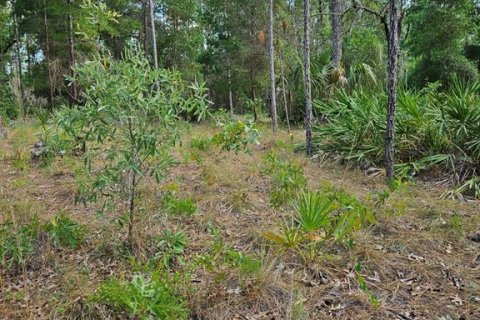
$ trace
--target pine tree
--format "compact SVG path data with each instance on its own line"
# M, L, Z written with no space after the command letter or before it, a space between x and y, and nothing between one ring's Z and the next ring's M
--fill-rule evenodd
M271 110L272 126L274 135L278 130L277 114L276 93L275 72L274 41L274 34L273 30L274 20L274 0L269 0L269 24L268 28L269 32L269 61L270 83Z
M308 156L311 156L313 152L312 139L313 111L312 113L311 73L310 52L310 21L311 9L309 0L304 0L304 75L305 97L305 123L306 145L306 151Z

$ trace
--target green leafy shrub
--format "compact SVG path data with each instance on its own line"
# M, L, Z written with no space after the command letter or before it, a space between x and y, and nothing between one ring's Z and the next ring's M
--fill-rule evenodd
M64 156L68 150L78 150L76 151L84 150L84 146L80 141L79 137L75 137L75 139L71 139L64 131L57 130L55 122L64 120L62 117L62 112L57 113L53 118L50 112L44 110L40 110L36 112L37 119L40 121L41 130L38 135L39 141L38 143L32 151L32 156L37 159L41 159L45 165L50 165L56 156Z
M133 233L136 213L137 186L143 178L149 176L159 181L164 177L166 170L175 162L169 150L178 139L178 117L194 104L207 103L200 100L205 98L205 94L198 93L190 98L185 90L181 77L178 72L165 69L153 69L141 51L134 49L129 49L124 52L124 59L116 60L108 56L97 57L93 60L79 65L76 69L76 81L83 89L83 105L63 110L58 116L58 129L75 145L80 143L84 152L85 169L79 178L79 195L78 200L84 203L103 200L102 211L115 208L117 198L126 199L124 209L128 218L128 240L131 248L134 247Z
M92 299L95 302L106 304L119 311L128 313L132 317L145 320L152 319L172 320L187 319L189 313L183 298L177 292L175 285L175 276L172 277L168 272L156 272L149 275L139 274L135 274L129 282L116 279L112 279L102 283Z
M266 110L264 100L260 98L252 99L247 96L242 97L242 101L245 107L245 109L252 113L256 116L263 114Z
M238 120L232 120L225 124L220 124L222 130L218 133L213 136L212 139L214 143L220 146L223 151L233 151L236 153L246 151L249 144L258 143L257 140L260 134L258 130L255 127L254 122L250 121L246 123Z
M182 232L171 232L167 230L164 230L162 235L156 239L156 252L154 258L155 262L161 261L164 267L169 268L175 263L183 264L182 256L186 247L187 243L185 236Z
M273 189L270 194L271 202L273 206L278 207L283 204L287 203L306 187L307 181L304 175L302 167L289 161L286 161L281 159L273 153L269 153L264 160L265 166L263 172L272 178Z
M55 246L67 246L73 249L77 248L83 240L86 233L86 229L73 221L65 214L59 214L50 220L45 226L45 230L49 237L52 241Z
M0 265L7 270L19 266L24 266L28 261L32 254L33 254L38 243L39 227L39 221L35 218L28 224L22 225L18 225L12 222L7 222L1 225L0 226Z
M196 81L188 87L193 92L190 98L186 100L185 106L184 108L188 116L195 119L198 122L205 120L211 117L210 109L210 105L214 103L208 100L208 89L205 82L198 82Z

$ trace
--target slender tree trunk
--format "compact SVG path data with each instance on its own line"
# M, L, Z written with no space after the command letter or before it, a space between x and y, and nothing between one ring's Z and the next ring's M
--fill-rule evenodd
M18 22L15 14L14 18L15 30L15 39L16 55L16 59L18 75L20 91L20 114L21 118L25 118L25 94L23 80L22 64L22 60L20 46L20 37L18 27Z
M255 17L255 10L254 6L251 6L250 11L250 19L249 23L250 33L250 41L251 39L250 46L252 60L251 58L249 62L250 75L251 95L251 99L254 101L253 105L254 121L256 122L258 118L257 114L256 103L256 99L255 76L255 72L254 74L255 66L255 59L252 58L256 55L255 47L257 39L256 36L254 27Z
M253 83L253 64L254 63L250 62L250 79L251 87L252 93L251 91L252 96L253 106L253 119L256 123L257 119L257 106L256 102L257 98L257 95L255 91L255 86Z
M230 113L232 117L234 114L233 97L231 81L231 72L230 65L228 71L227 77L228 75L228 79L229 97L229 103Z
M174 40L172 46L173 55L173 59L172 66L175 67L177 66L177 42L178 41ZM176 34L177 34L178 26L178 18L175 10L173 13L173 33Z
M32 56L30 55L31 49L30 42L30 38L27 33L25 36L26 48L27 66L28 73L31 77L32 73Z
M75 71L74 71L76 63L75 57L74 46L73 18L71 12L68 16L69 48L69 53L70 59L69 64L72 78L74 75ZM76 103L77 99L78 99L77 86L75 82L75 80L72 84L72 90L70 102L72 104ZM73 0L69 0L70 10L72 10L73 4Z
M257 111L256 98L256 90L254 85L252 84L252 93L253 105L254 121L256 122L258 119ZM253 83L253 79L252 82Z
M343 51L343 37L342 20L342 16L345 10L345 0L334 0L331 4L331 10L332 36L332 50L331 59L332 65L336 68L340 68L341 64L342 57Z
M154 69L158 69L158 58L156 40L155 21L155 17L154 10L155 12L154 4L153 0L149 0L150 17L152 38L153 56Z
M272 129L274 134L276 134L278 130L277 114L276 97L275 70L274 49L274 34L273 32L274 16L273 8L274 4L274 0L269 0L269 61L270 83L271 107Z
M323 24L323 20L324 8L323 6L324 0L318 0L318 29L321 30Z
M288 134L291 131L289 117L288 105L286 91L286 82L284 72L284 63L281 48L280 44L278 47L279 49L279 53L280 67L282 82L282 94L284 102L284 108L286 120Z
M304 69L305 103L305 122L306 144L306 151L308 156L312 155L313 151L312 142L312 128L313 120L312 103L311 88L310 53L310 17L311 13L310 0L304 0Z
M148 26L149 6L149 0L144 0L142 1L143 9L143 15L142 19L143 29L143 45L145 56L148 60Z
M53 84L53 78L51 69L50 52L49 32L48 23L47 8L46 4L46 0L43 1L44 9L44 18L45 40L45 62L47 67L48 77L48 86L49 96L50 110L53 110L55 103L54 99Z
M397 94L397 71L398 63L399 41L399 15L398 0L390 0L390 20L388 50L389 57L388 66L388 96L387 121L385 143L385 166L387 179L394 178L394 148L395 126L395 118Z
M132 170L130 170L129 185L128 203L129 207L129 213L128 238L128 242L131 250L133 251L134 249L134 241L133 230L134 226L135 210L135 203L136 173Z

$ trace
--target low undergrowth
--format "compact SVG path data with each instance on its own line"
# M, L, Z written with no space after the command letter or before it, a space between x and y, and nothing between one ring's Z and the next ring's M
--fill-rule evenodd
M447 92L440 92L437 85L432 85L418 92L401 92L399 96L396 120L395 158L397 175L404 178L424 174L438 179L455 187L448 195L459 196L467 195L475 197L480 197L479 165L480 161L480 110L478 106L480 102L480 82L465 84L457 81ZM373 166L381 167L383 163L384 145L386 95L378 92L368 92L359 89L351 94L340 91L329 101L316 101L315 108L325 118L325 122L314 127L314 146L316 151L330 154L350 164L356 164L365 169Z
M49 240L54 247L67 247L71 249L77 249L82 243L87 232L86 228L70 219L66 214L59 214L54 217L47 223L41 224L36 216L32 217L30 221L26 223L20 223L13 220L8 220L0 225L0 264L5 271L19 271L19 268L29 267L28 265L38 253L39 248L46 243L45 240Z
M423 318L438 318L442 315L455 319L464 314L466 319L477 319L478 256L477 244L467 238L477 226L476 202L461 202L450 199L439 199L409 183L394 181L385 189L383 180L361 176L345 176L345 171L319 167L317 163L292 152L294 140L300 140L301 131L278 136L275 142L264 136L258 145L219 154L221 148L210 136L223 129L200 125L191 131L193 139L175 150L175 158L194 151L204 159L202 163L175 161L165 180L157 184L150 178L138 185L136 251L131 251L122 239L121 209L111 217L95 213L102 203L94 207L74 206L75 183L83 165L77 156L53 157L49 170L32 162L27 170L15 169L10 157L5 162L8 170L0 170L1 177L8 180L0 206L6 214L0 228L1 269L5 295L0 307L7 319L28 318L30 313L37 319L236 319L368 319L405 318L414 313ZM34 201L46 198L45 208ZM28 295L30 306L23 302ZM13 193L18 204L10 200Z

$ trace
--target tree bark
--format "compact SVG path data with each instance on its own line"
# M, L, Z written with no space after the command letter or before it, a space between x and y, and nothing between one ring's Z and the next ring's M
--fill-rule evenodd
M253 107L254 121L256 122L258 119L256 104L256 102L255 74L254 71L256 66L254 57L256 56L255 48L257 39L255 31L255 24L254 26L255 18L255 10L254 6L251 6L250 11L250 19L249 23L250 33L250 42L251 58L249 62L250 83L251 87L251 98L253 102Z
M321 30L323 22L323 14L324 16L323 8L323 4L324 0L318 0L318 13L317 26L317 30Z
M143 47L145 56L148 60L148 26L149 6L149 0L142 0L143 11L142 15L143 33Z
M395 117L397 97L397 71L398 63L399 41L399 15L398 0L390 0L390 22L388 42L388 53L389 57L388 66L388 93L387 120L385 143L385 167L387 180L394 177L394 149L395 127Z
M135 244L133 232L135 216L135 195L136 189L135 191L136 183L136 173L132 170L130 170L129 179L129 192L128 197L129 197L128 201L129 209L128 207L129 213L129 218L128 233L127 238L128 236L128 242L131 250L134 251L135 247Z
M18 27L18 22L15 14L14 18L15 30L15 41L16 55L16 59L18 75L20 91L20 117L23 118L25 117L25 94L23 82L22 63L21 53L20 48L20 39Z
M76 63L75 57L74 46L74 41L73 22L73 18L71 13L70 12L68 16L69 48L69 57L70 59L69 64L72 78L74 75L75 71L74 71ZM72 104L76 103L78 101L78 97L77 88L75 81L73 81L72 86L72 92L70 102ZM69 0L70 10L72 10L73 4L73 0Z
M53 110L55 102L54 100L53 83L53 78L50 63L50 46L49 37L48 20L47 11L46 0L43 1L44 9L44 18L45 40L45 62L47 66L48 78L48 88L49 94L50 110Z
M284 102L284 109L287 127L287 131L289 134L291 130L290 125L289 115L287 98L286 91L286 82L284 72L284 63L281 49L279 44L278 49L279 47L279 53L280 67L282 83L282 94Z
M154 69L158 69L158 58L156 40L155 20L154 8L154 4L153 0L149 0L150 17L152 38L153 58Z
M270 84L271 106L272 129L274 134L276 134L278 130L277 114L276 95L275 72L274 47L274 31L273 33L274 15L273 8L274 4L274 0L269 0L269 24L268 28L269 32L269 62Z
M345 0L333 0L331 4L331 8L332 40L332 46L331 61L332 65L336 68L340 68L343 52L343 37L342 20L342 16L345 10Z
M310 17L311 13L310 0L304 0L304 75L305 97L305 122L306 144L306 151L308 156L311 156L313 152L312 141L312 132L313 116L312 107L311 84L310 57Z
M30 38L28 34L26 34L25 37L26 52L27 62L27 67L28 73L31 77L32 73L32 66L33 62L32 59L32 55L30 54L31 50L30 42Z
M231 70L229 65L229 67L227 77L228 77L228 81L229 97L229 101L230 115L233 116L234 114L233 97L231 82Z

